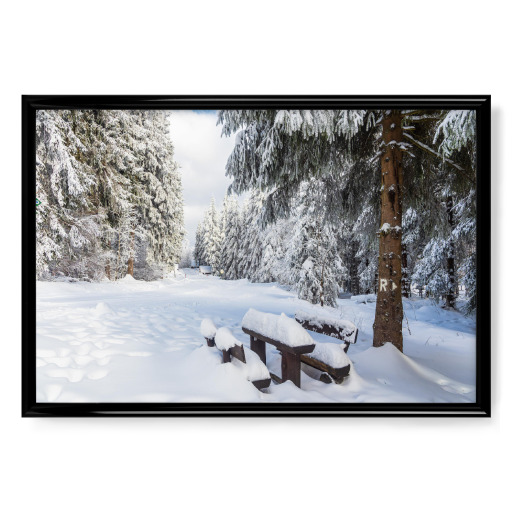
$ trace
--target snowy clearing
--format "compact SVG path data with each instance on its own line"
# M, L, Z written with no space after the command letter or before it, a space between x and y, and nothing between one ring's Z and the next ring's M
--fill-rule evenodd
M318 313L319 308L297 298L296 294L274 284L255 284L246 280L228 281L186 269L185 274L153 282L136 281L129 276L118 282L37 282L37 402L377 402L475 402L475 321L456 312L440 309L426 300L404 299L404 355L389 344L379 348L372 348L375 303L362 303L345 299L338 300L338 311L329 308L329 312L354 323L359 329L357 344L351 345L347 355L352 364L349 377L341 385L321 383L302 373L301 390L289 382L279 385L272 383L266 392L260 392L248 381L245 369L237 362L221 364L222 356L218 349L207 347L201 332L201 321L209 317L218 328L227 327L248 348L250 339L241 330L242 319L250 308L265 312L293 317L296 311ZM267 345L267 360L270 371L280 375L280 354ZM316 333L309 333L317 343L338 341Z

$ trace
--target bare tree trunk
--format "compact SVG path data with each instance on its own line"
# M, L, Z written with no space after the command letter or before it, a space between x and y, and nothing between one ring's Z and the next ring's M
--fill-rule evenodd
M387 111L383 118L383 141L381 161L381 222L379 248L379 262L378 266L379 280L374 328L373 346L378 347L389 342L403 352L403 342L402 329L403 309L401 291L401 260L402 190L403 182L402 151L398 144L402 141L403 133L401 125L402 118L399 111Z
M320 303L321 307L325 306L324 305L324 264L322 264L321 282L321 286Z
M130 256L128 260L128 264L127 273L133 277L134 271L134 231L130 231Z
M447 257L447 269L449 277L449 289L446 298L445 308L455 308L455 303L457 291L455 276L455 247L452 238L450 238L449 249ZM453 197L449 196L446 202L446 206L448 218L448 223L450 227L450 236L453 232L454 225L453 216Z

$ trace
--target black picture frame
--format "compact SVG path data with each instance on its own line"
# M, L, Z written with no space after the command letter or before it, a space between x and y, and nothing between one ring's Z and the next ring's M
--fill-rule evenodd
M22 95L22 359L22 417L67 416L274 416L469 416L487 417L491 415L491 241L491 219L490 210L491 188L491 97L487 95L404 96L135 96L52 96ZM331 109L370 108L388 109L436 108L441 109L475 109L477 121L477 291L476 328L476 402L471 404L397 403L371 404L341 403L337 404L323 403L308 404L304 403L258 404L246 403L36 403L36 251L35 198L36 194L35 170L36 154L35 148L36 110L41 109L200 109L206 110L247 108Z

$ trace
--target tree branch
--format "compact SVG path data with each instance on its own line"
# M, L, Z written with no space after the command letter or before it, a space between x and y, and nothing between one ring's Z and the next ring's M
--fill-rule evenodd
M465 169L448 158L444 158L441 154L417 140L412 137L409 133L403 131L403 136L409 141L417 147L423 150L431 155L436 157L440 159L454 168L465 176L472 184L476 185L476 181Z

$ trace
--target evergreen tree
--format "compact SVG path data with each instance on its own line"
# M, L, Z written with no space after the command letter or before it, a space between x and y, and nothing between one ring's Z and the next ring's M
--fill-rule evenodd
M233 196L229 195L225 197L222 213L222 224L223 236L221 248L220 267L223 272L223 278L228 279L239 279L239 248L241 232L240 221L240 217L238 203Z
M214 198L212 198L209 208L206 210L202 224L200 246L200 256L206 265L212 266L212 273L217 274L220 270L219 264L220 260L220 254L222 241L221 220L217 211Z

